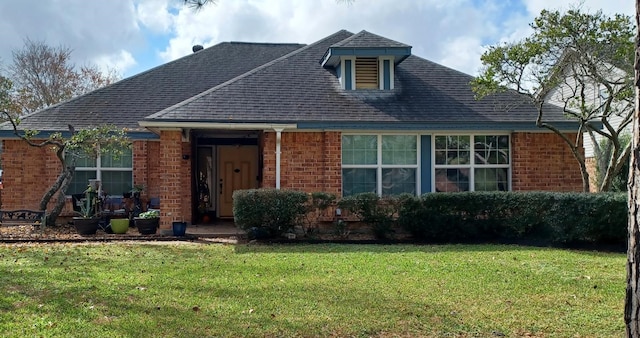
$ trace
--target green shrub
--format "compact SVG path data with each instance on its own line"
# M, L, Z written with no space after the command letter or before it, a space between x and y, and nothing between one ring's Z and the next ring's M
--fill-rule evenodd
M584 243L625 245L626 237L627 211L626 195L618 193L586 194L580 193L525 192L470 192L466 193L438 193L406 198L402 200L399 206L398 224L405 229L415 238L433 242L481 242L492 241L523 242L558 245Z
M386 239L390 237L394 231L393 227L395 222L394 215L396 213L398 198L388 197L380 197L374 193L362 193L345 197L338 202L338 207L349 211L360 219L364 223L370 227L375 237L379 239Z
M260 229L252 232L261 233L265 233L269 237L276 237L293 230L295 226L299 224L308 210L307 202L309 197L305 192L270 189L252 189L250 190L238 190L233 193L233 210L235 223L241 228L247 230L254 229Z
M303 227L304 234L309 237L313 237L318 230L318 226L319 220L322 215L330 206L334 204L336 199L336 195L334 194L323 192L314 192L310 194L307 206L308 208L307 212L306 223Z

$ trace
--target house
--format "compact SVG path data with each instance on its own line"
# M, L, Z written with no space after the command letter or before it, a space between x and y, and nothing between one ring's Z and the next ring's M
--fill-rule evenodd
M370 190L379 194L413 193L418 194L440 191L497 190L524 191L530 190L581 191L581 176L572 154L558 136L535 126L536 110L510 91L476 101L469 83L473 77L411 54L411 46L364 31L355 34L342 30L309 45L224 42L23 118L21 128L41 130L44 135L57 131L66 132L70 123L77 129L108 123L127 129L133 143L131 153L116 160L107 155L79 164L69 194L82 191L90 178L100 179L107 194L118 195L136 185L145 184L144 197L160 199L161 227L167 229L175 219L201 223L204 218L232 218L232 194L234 190L261 187L332 192L342 196ZM31 148L6 129L2 131L4 181L3 208L36 207L44 189L52 183L60 169L50 150ZM561 130L574 131L573 123L564 119L561 108L550 106L548 115Z
M550 103L564 108L566 112L583 120L585 124L597 125L598 132L584 132L581 142L584 149L585 161L590 180L591 191L598 191L611 157L605 146L614 147L607 143L607 138L603 134L629 141L632 133L631 125L635 104L632 88L633 88L632 64L616 66L589 54L568 51L563 54L560 62L562 81L546 95L545 100ZM575 131L580 126L576 118ZM603 118L609 123L609 127L604 125ZM603 154L597 158L598 148ZM586 66L594 63L593 67Z

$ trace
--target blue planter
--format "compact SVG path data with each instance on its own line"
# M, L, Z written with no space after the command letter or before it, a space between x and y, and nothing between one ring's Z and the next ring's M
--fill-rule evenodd
M176 236L185 236L186 229L187 225L186 222L174 222L172 223L173 231L173 235Z

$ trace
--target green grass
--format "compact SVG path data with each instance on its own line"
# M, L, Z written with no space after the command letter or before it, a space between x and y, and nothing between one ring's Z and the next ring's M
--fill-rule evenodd
M329 336L380 337L483 337L503 334L508 337L527 335L542 337L618 337L624 334L623 309L626 257L622 254L571 251L513 246L309 245L257 245L149 244L49 245L1 245L0 251L0 337L203 337L325 337Z

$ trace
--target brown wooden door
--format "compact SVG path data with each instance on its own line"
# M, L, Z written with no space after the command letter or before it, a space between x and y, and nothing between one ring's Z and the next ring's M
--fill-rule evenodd
M226 218L233 217L233 202L232 195L235 190L258 188L257 173L258 167L257 163L258 159L258 147L253 145L244 145L242 146L218 146L218 174L219 194L218 217Z

